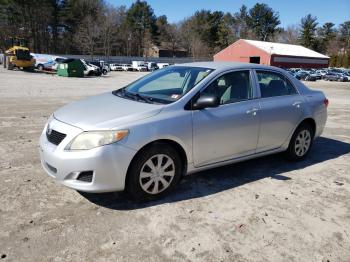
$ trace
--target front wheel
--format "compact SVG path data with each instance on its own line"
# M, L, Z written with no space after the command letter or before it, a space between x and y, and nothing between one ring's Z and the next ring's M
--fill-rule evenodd
M128 173L126 189L133 198L137 200L147 200L161 197L174 189L180 180L182 171L182 165L180 157L177 151L172 147L166 144L161 143L155 144L138 153L132 162Z
M7 69L9 70L13 70L14 69L14 65L11 63L9 59L7 59Z
M297 128L292 137L290 141L289 147L285 153L288 160L294 161L298 161L304 159L310 151L313 141L314 134L313 130L309 124L305 123L304 123Z

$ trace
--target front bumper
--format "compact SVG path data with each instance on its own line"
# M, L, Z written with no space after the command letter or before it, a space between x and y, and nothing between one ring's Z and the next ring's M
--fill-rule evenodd
M46 137L46 125L40 137L40 151L41 163L47 174L66 186L84 192L107 192L120 191L124 190L127 171L129 164L137 151L116 143L95 148L90 150L72 151L67 151L64 149L71 140L83 131L76 127L66 124L55 119L50 120L50 126L52 129L67 135L59 145L52 144ZM93 176L91 182L81 181L77 179L80 173L92 170Z

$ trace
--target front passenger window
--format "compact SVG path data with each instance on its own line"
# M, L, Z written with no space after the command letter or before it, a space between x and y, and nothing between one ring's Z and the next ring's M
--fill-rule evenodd
M274 72L264 71L256 71L258 77L261 94L262 99L263 98L279 96L298 94L296 90L285 76L282 75Z
M219 77L210 84L201 94L213 94L217 95L220 99L220 104L224 104L242 101L247 100L253 98L253 91L250 79L250 73L247 69L247 71L237 71L225 74Z

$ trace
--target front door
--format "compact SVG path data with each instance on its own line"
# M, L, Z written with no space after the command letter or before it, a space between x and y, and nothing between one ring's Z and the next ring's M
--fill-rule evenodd
M251 80L250 71L235 71L220 76L204 89L200 94L215 94L219 96L220 100L220 105L216 108L210 108L198 110L192 112L193 122L193 157L195 166L201 166L251 154L255 152L257 144L259 124L259 102L254 98L253 85Z

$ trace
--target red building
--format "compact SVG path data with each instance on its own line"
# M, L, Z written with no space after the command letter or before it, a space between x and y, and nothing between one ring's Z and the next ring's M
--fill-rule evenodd
M249 40L241 39L214 55L214 61L229 61L253 63L275 66L285 68L326 68L329 64L329 57L299 45L295 45Z

